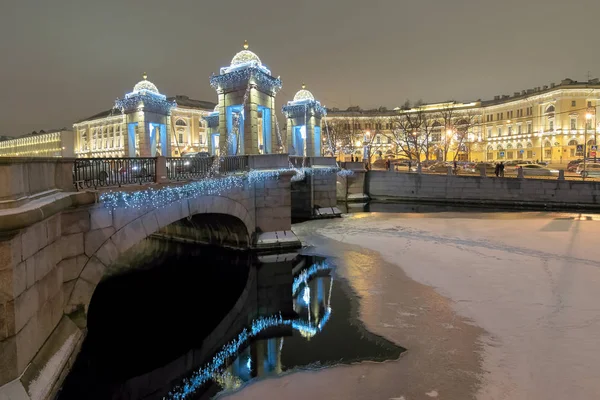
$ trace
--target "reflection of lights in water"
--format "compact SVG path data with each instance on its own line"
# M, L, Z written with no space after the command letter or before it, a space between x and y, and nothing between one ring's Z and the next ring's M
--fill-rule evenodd
M239 377L234 375L229 372L225 372L221 374L213 374L211 377L214 381L222 387L231 390L235 390L241 387L244 383Z
M245 328L233 341L227 344L214 356L209 364L193 373L191 377L184 379L183 384L173 389L164 399L184 400L212 378L224 388L239 388L243 383L239 378L227 373L220 372L226 365L228 360L237 355L241 347L251 339L268 328L279 326L290 326L297 331L304 337L309 338L322 331L330 318L333 309L328 306L321 320L315 327L314 323L297 320L284 319L281 315L257 319L252 322L250 329ZM332 268L325 262L316 264L305 270L294 280L293 287L294 295L298 290L301 284L308 282L309 278L319 271ZM307 286L302 298L308 303L310 299L310 290ZM249 357L246 365L251 371L252 362ZM281 351L283 346L282 338L279 350Z
M192 377L185 379L182 385L172 390L165 399L182 400L193 393L205 383L215 376L220 375L219 371L226 365L227 360L236 355L243 344L260 333L268 328L279 326L289 326L301 332L314 335L324 327L316 327L301 321L295 321L284 318L280 315L266 318L260 318L252 322L251 328L249 330L245 328L234 340L223 347L213 358L207 366L198 370L192 374Z
M302 271L293 281L292 290L293 295L296 295L298 290L302 284L309 280L314 275L318 272L324 270L328 270L332 268L327 262L322 262L314 264L307 269Z
M309 304L310 300L310 288L307 286L306 286L303 293L303 298L302 296L303 301L307 304Z

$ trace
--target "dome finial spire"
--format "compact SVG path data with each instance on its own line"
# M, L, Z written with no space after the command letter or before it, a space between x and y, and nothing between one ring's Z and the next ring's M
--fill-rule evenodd
M249 46L248 43L247 39L246 41L245 39L244 44L243 46L245 50L247 50Z
M143 79L146 80L147 80L147 74L145 71L143 74Z
M305 90L306 88L306 84L304 83L302 83L302 89Z

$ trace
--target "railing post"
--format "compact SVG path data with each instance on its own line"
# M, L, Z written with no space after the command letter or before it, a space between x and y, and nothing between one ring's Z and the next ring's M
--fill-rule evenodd
M156 159L155 166L156 170L155 171L155 182L158 183L163 183L168 181L167 172L167 160L165 156L158 156Z
M487 176L486 165L483 164L479 166L480 171L480 175L481 177L485 177Z
M562 180L564 181L565 179L564 170L559 170L558 180Z

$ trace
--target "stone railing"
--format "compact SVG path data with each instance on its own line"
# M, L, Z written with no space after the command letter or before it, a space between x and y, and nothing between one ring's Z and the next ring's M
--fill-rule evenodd
M57 158L14 158L0 158L0 209L6 209L19 207L37 198L60 191L73 191L73 171L75 159Z

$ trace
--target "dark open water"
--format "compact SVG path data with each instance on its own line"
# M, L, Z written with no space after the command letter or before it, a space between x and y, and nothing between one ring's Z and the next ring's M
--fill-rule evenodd
M121 264L120 273L102 282L95 291L88 311L88 333L79 355L58 396L58 400L83 399L209 399L225 391L238 390L251 380L285 373L298 368L320 368L324 366L368 360L379 361L398 358L404 349L368 332L357 318L358 302L347 283L335 276L335 265L326 259L295 254L263 256L221 249L148 240L130 251Z

